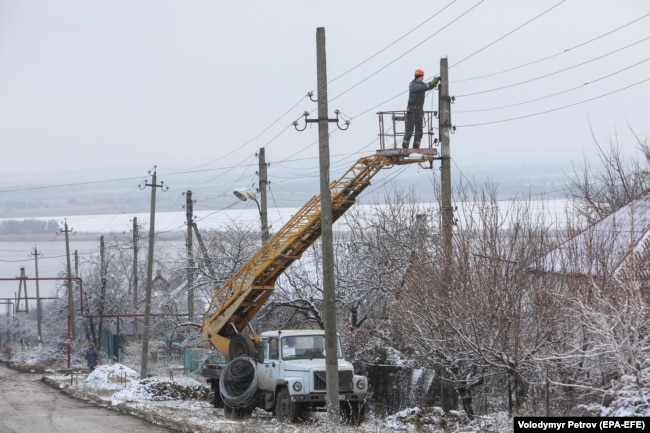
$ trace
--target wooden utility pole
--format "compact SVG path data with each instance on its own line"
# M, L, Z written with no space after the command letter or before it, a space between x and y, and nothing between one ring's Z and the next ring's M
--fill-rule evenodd
M192 190L188 190L186 193L186 218L187 232L186 236L187 240L187 255L188 267L187 272L188 294L187 302L188 306L188 320L193 322L194 314L194 272L195 264L193 255L192 234L192 226L194 217L193 214Z
M142 379L147 378L148 356L148 347L150 332L150 323L151 303L153 263L154 254L155 222L156 188L160 188L165 191L163 182L157 184L156 166L154 166L153 172L150 172L152 179L150 184L145 181L144 187L152 187L151 198L150 223L149 226L149 245L147 265L147 277L145 299L144 324L141 360L141 368L140 375Z
M268 225L267 198L267 186L268 182L267 175L267 165L265 161L265 149L260 147L259 156L259 180L260 202L260 214L262 234L262 242L266 243L270 237Z
M39 277L38 262L38 256L43 254L38 252L36 245L35 244L34 251L30 254L34 256L35 264L36 290L37 312L37 322L38 342L40 346L42 343L42 307L40 297Z
M446 57L440 60L440 80L439 103L439 131L441 143L441 215L443 254L445 266L445 274L448 279L446 286L449 290L451 286L452 244L452 236L454 219L451 198L450 148L450 137L452 129L451 120L451 99L449 92L448 61Z
M339 408L338 357L336 315L336 292L334 272L333 234L332 225L332 209L330 183L330 173L328 112L325 29L320 26L317 30L317 75L318 109L319 150L320 172L321 224L323 266L324 319L326 342L326 395L328 418L331 422L339 423L340 417Z

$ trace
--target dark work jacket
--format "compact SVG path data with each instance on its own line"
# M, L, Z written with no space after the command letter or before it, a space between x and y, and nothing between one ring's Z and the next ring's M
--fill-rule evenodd
M93 367L96 365L99 358L99 353L97 349L93 347L94 348L90 348L86 351L85 358L87 360L87 364L89 367Z
M422 110L424 105L425 99L425 92L433 88L430 84L430 82L417 83L415 79L409 83L409 89L408 110L417 109Z

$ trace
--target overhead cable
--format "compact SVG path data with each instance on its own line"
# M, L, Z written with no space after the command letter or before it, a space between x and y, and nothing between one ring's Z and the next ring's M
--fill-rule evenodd
M562 0L556 4L548 9L529 20L497 39L457 62L449 67L449 70L456 66L460 64L479 53L507 37L536 20L547 13L554 9L566 1L567 0Z
M429 17L424 21L391 43L375 53L370 56L358 64L347 70L336 77L327 82L328 84L332 83L342 77L356 69L366 63L397 43L434 18L456 2L456 0L454 0L439 10Z
M579 67L619 52L650 39L650 36L627 45L621 48L591 59L566 68L562 69L526 80L504 86L486 90L464 94L456 95L456 98L479 95L509 88L525 84L555 75Z
M524 64L499 71L475 77L457 80L454 80L454 83L458 83L480 79L498 75L509 72L539 63L556 57L600 39L614 33L650 16L650 14L646 14L634 20L589 40L564 50L561 52Z
M333 101L342 96L363 83L368 79L374 76L399 60L447 28L466 15L477 7L486 0L480 0L480 1L444 26L440 27L439 29L417 44L394 59L372 73L365 78L329 100L329 101ZM354 116L353 118L358 116Z
M558 92L537 98L524 101L517 103L501 106L488 108L468 110L456 110L455 113L465 113L489 111L513 107L535 102L577 90L611 77L628 70L640 65L650 60L650 57L645 59L627 67L590 81L584 83L578 86Z
M552 109L526 115L511 118L488 122L461 125L457 125L457 128L482 126L499 123L523 119L549 113L578 105L598 99L617 93L642 84L646 82L650 81L650 77L630 85L602 94L598 96L576 102Z

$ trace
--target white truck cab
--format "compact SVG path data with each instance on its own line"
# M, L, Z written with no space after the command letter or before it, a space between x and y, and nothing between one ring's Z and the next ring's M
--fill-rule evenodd
M257 384L266 410L275 410L279 421L296 421L306 412L325 411L326 391L325 334L323 330L282 330L265 332L260 335L257 352ZM344 359L339 340L337 347L339 379L339 397L342 413L350 422L359 423L364 415L368 384L365 376L355 375L353 365Z

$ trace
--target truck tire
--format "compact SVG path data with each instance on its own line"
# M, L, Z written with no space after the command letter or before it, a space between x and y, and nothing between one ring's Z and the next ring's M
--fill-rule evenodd
M229 350L229 354L230 360L243 356L254 358L256 358L256 349L254 341L250 338L244 335L240 334L236 334L230 339Z
M366 412L366 406L364 402L346 402L341 402L340 407L341 415L344 423L351 425L358 425L362 423L365 418Z
M217 379L210 379L209 381L211 385L212 395L213 395L211 401L212 404L214 408L222 408L224 407L224 403L220 393L219 384L219 380Z
M234 408L224 404L224 415L227 419L232 420L241 420L250 417L252 413L252 409L240 408Z
M294 423L301 419L302 413L300 406L292 401L288 389L283 386L278 393L276 399L276 404L275 411L279 423Z

